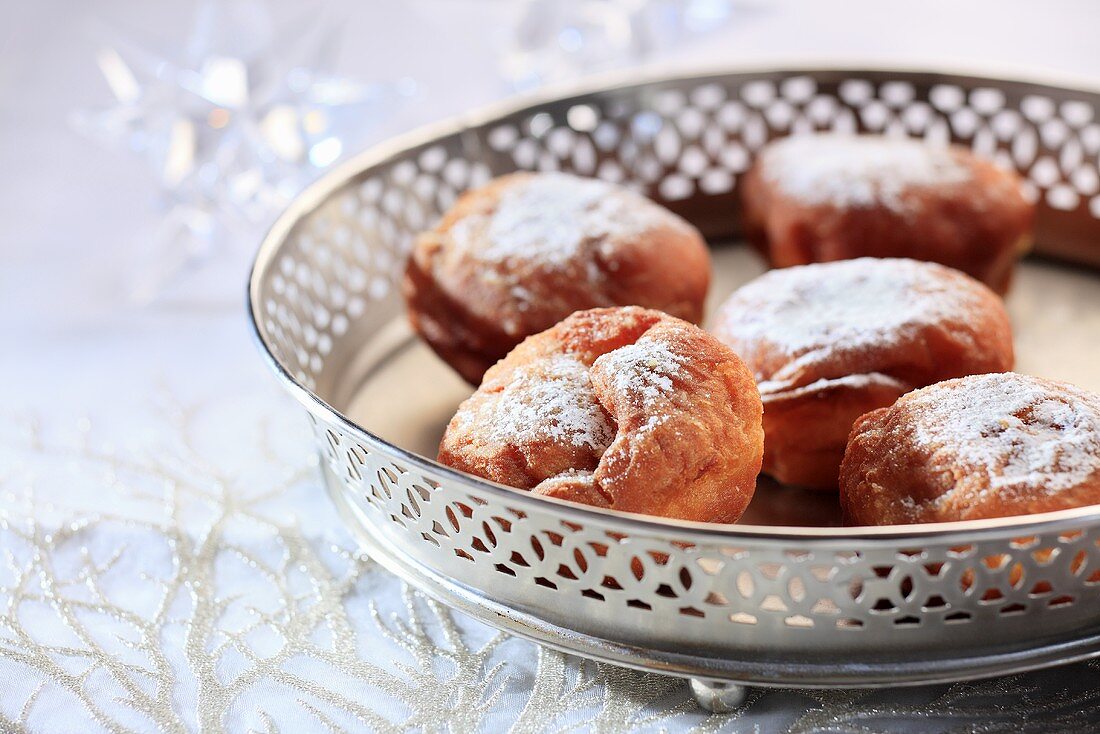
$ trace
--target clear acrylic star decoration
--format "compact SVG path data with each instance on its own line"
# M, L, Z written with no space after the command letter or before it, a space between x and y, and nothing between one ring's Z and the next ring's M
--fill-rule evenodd
M145 262L133 281L133 296L140 301L152 300L173 277L229 238L219 236L227 228L264 224L325 168L359 145L364 132L417 90L410 79L362 84L333 73L337 27L331 16L311 5L295 17L278 20L265 0L201 0L181 54L174 55L149 49L123 38L99 50L95 60L113 99L106 107L75 111L72 120L75 128L91 137L143 157L163 193L168 207L154 236L137 259Z

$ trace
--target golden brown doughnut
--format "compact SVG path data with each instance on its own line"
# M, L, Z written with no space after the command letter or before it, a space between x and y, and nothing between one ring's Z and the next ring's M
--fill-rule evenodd
M906 394L893 405L862 416L854 425L841 470L841 499L847 519L854 524L871 525L935 522L1023 515L1100 503L1100 397L1069 384L1013 373L965 377L943 382Z
M751 373L737 356L701 328L660 312L633 307L585 310L526 340L486 373L483 383L460 407L447 427L439 449L439 461L463 471L539 494L618 510L700 521L731 522L738 520L753 494L763 449L760 400Z
M839 467L852 423L865 412L889 405L907 391L953 377L1012 369L1013 353L1010 323L1001 300L984 285L963 274L937 264L903 259L864 258L769 271L735 292L717 312L712 331L748 364L755 374L764 406L765 453L764 471L784 483L827 489L836 488Z
M687 222L635 192L610 183L559 173L519 173L505 176L463 195L435 228L419 237L409 258L403 288L412 325L430 346L468 381L476 385L486 370L526 337L547 329L576 310L619 305L638 305L656 309L698 323L711 276L709 252L699 233Z
M766 147L742 182L745 232L777 268L864 256L912 258L942 263L972 275L1002 294L1008 289L1015 260L1030 246L1034 209L1022 193L1019 177L957 146L941 147L911 139L829 133L782 138Z

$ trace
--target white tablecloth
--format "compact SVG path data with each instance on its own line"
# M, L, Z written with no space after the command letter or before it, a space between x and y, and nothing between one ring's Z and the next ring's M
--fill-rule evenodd
M165 38L189 17L190 6L113 0L95 5L48 0L4 6L0 52L0 417L0 731L487 731L644 730L743 731L1084 731L1094 727L1100 704L1100 665L1082 664L1005 679L886 692L755 691L741 712L712 718L697 711L682 682L583 662L504 636L426 600L359 555L322 492L304 421L268 375L246 332L242 297L246 261L257 240L246 240L150 308L133 308L119 295L126 270L161 216L150 178L138 159L101 149L67 129L69 111L107 98L92 61L95 19L115 26L158 29ZM844 3L744 0L727 28L668 54L667 64L848 56L942 65L970 61L1098 76L1100 8L1094 2ZM362 79L414 77L423 93L374 131L377 137L504 96L494 57L510 11L494 0L422 0L410 3L362 3L348 6L341 70Z

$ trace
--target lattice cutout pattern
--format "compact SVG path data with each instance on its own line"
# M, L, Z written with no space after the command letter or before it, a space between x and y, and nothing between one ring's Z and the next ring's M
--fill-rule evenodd
M801 546L756 545L750 537L726 543L704 543L648 532L630 535L595 524L566 521L549 502L516 508L488 494L447 489L439 478L418 473L371 450L343 432L315 423L324 440L328 464L361 509L378 522L377 530L402 541L413 556L461 580L478 578L487 586L510 589L525 600L571 609L605 606L600 616L643 621L646 616L680 619L678 634L690 633L689 624L706 625L700 639L722 627L751 626L816 631L823 640L843 646L841 632L963 625L1024 616L1047 616L1075 605L1095 605L1100 590L1100 534L1081 530L952 545L938 540L910 548L808 542Z

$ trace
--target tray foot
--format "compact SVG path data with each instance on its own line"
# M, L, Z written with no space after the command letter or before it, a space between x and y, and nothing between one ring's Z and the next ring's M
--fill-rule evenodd
M696 678L691 678L690 683L690 688L698 704L704 709L713 713L727 713L739 707L746 699L747 691L745 687L734 683Z

